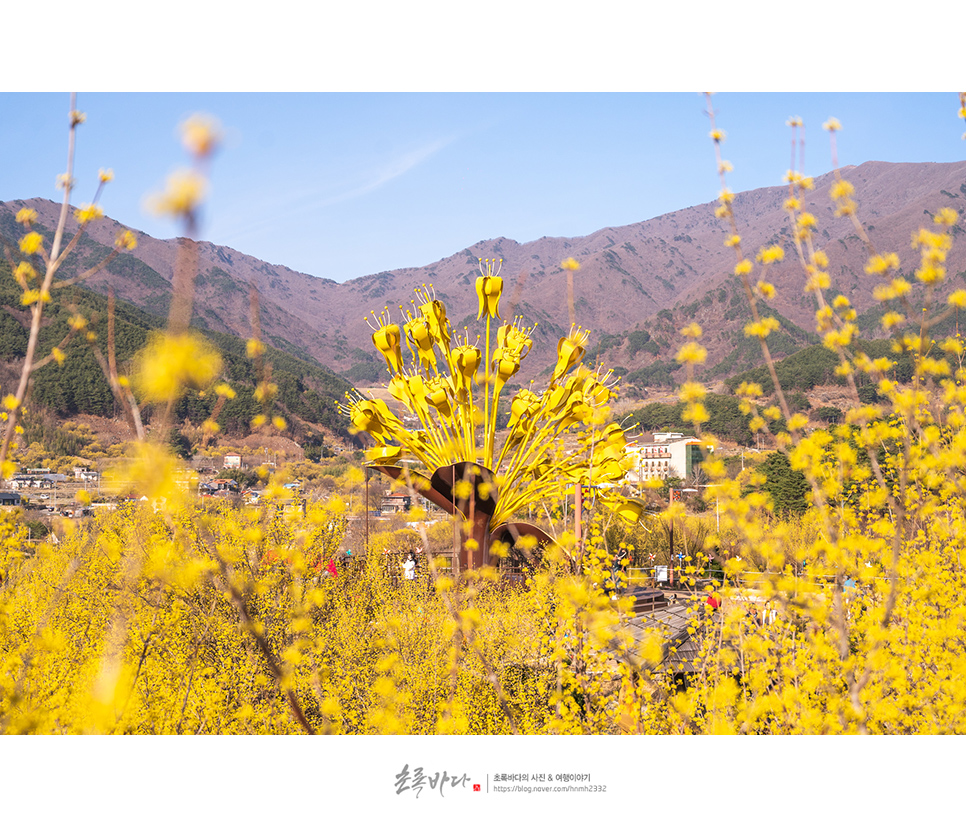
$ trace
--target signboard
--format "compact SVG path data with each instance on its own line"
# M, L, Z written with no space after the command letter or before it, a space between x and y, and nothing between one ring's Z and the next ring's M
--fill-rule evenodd
M658 582L668 582L668 566L657 566L655 569L655 580Z

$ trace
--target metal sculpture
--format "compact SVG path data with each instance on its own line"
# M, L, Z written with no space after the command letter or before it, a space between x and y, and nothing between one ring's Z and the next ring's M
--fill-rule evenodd
M631 521L639 517L643 506L614 489L630 468L624 431L617 423L607 421L607 403L617 395L612 371L590 370L582 364L589 332L575 325L557 344L557 360L546 389L538 393L532 383L512 396L507 430L497 451L497 413L503 388L518 372L532 345L535 326L525 328L520 317L503 322L498 311L504 283L499 274L502 260L480 259L480 274L475 284L480 306L477 321L485 318L483 349L466 335L453 341L445 305L436 298L432 286L419 288L401 327L390 320L388 308L370 321L373 343L385 359L391 378L387 390L420 422L419 430L409 430L381 399L365 399L357 390L347 394L343 409L355 431L368 433L378 444L367 452L369 466L400 481L451 514L462 518L459 562L461 571L495 563L502 549L494 544L512 545L525 534L544 544L553 538L539 527L518 519L532 503L561 500L578 483L598 486L598 500ZM407 368L403 358L404 342L413 357ZM493 320L500 320L494 343L491 338Z

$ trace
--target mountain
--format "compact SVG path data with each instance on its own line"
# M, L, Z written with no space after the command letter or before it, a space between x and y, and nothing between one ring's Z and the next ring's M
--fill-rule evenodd
M288 422L283 437L317 453L322 446L356 442L335 405L350 385L313 359L303 360L270 346L263 359L271 368L271 380L278 388L271 408ZM78 417L120 418L112 393L92 349L83 338L71 341L62 365L51 363L36 370L31 379L31 404L62 419ZM254 393L261 378L259 370L248 356L244 339L225 333L200 330L216 346L223 359L222 377L233 387L237 396L225 402L217 418L226 435L236 439L249 438L254 442L264 442L260 433L252 433L251 421L264 410ZM39 356L45 356L71 332L70 318L77 313L89 322L89 330L106 352L108 341L108 299L89 288L75 286L53 293L53 300L46 305L38 342ZM0 261L0 390L15 391L27 346L29 318L20 303L22 292L13 279L8 264ZM153 331L165 328L165 319L145 312L122 300L116 303L114 322L115 353L120 371L129 374L128 361L147 344ZM216 398L211 392L185 394L174 413L184 429L193 426L198 437L201 424L211 416ZM152 408L146 405L141 414L150 421Z
M402 322L401 306L411 309L414 287L430 285L447 307L454 330L477 334L475 282L480 258L501 258L505 288L500 310L539 324L526 374L538 375L553 363L557 340L570 328L565 274L559 263L571 256L582 265L575 277L576 322L591 330L591 355L618 367L629 382L653 386L673 381L680 326L694 319L704 326L708 378L724 378L761 362L757 345L741 335L748 309L739 282L731 276L735 253L723 245L726 225L715 217L715 201L625 226L602 229L580 238L543 238L522 244L505 238L481 241L431 264L359 277L341 284L267 263L227 247L200 242L196 320L207 327L246 338L251 334L249 319L250 285L258 289L265 340L300 357L315 359L358 383L387 380L386 365L375 351L365 317L389 307L394 321ZM966 163L866 163L841 172L853 183L860 216L879 251L898 251L904 274L912 275L919 257L910 247L911 235L942 206L966 209ZM733 204L747 256L764 244L782 244L786 260L769 271L777 292L769 307L783 325L770 339L777 356L787 355L814 341L813 300L802 292L804 281L783 209L788 187L779 186L738 193ZM847 218L836 218L828 193L834 174L818 176L804 206L818 218L818 239L829 255L833 291L847 294L859 313L876 312L875 279L863 273L868 254ZM139 248L116 259L90 286L101 291L111 284L119 296L150 312L162 313L168 309L177 243L139 234ZM38 210L41 224L52 230L58 207L46 200L0 202L0 233L10 240L18 234L11 217L25 204ZM113 241L120 225L106 218L90 227L90 241L77 249L75 268L94 262ZM966 249L954 246L947 259L948 275L960 287L966 269ZM962 219L953 230L958 237L966 227ZM520 301L510 310L519 283ZM877 316L864 317L874 327Z

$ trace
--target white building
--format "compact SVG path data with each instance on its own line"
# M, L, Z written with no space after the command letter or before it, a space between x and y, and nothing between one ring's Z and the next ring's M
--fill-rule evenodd
M633 460L633 467L628 471L625 481L636 484L655 478L665 479L675 477L686 481L694 474L696 466L700 464L707 453L713 452L713 448L693 437L676 432L654 432L652 442L638 442L627 444L626 453Z

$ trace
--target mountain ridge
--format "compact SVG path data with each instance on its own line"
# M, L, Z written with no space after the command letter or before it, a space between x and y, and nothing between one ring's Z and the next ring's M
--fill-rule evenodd
M374 348L365 318L388 308L393 321L404 321L400 308L412 310L413 289L425 284L446 304L454 330L477 337L475 281L480 259L501 258L505 284L500 313L516 314L537 327L528 374L538 374L553 361L557 341L570 327L563 258L574 257L581 265L574 282L576 322L592 332L590 347L611 344L596 357L630 372L640 371L648 360L672 364L681 326L690 318L703 325L710 369L741 352L742 297L733 277L734 252L724 246L725 224L714 216L715 200L623 226L608 226L578 237L544 237L521 243L506 237L482 240L424 266L395 268L339 282L267 263L232 248L204 240L198 243L199 272L196 317L208 327L244 337L250 335L250 285L258 290L262 331L267 341L317 361L359 383L385 381L389 372ZM966 202L966 163L892 163L873 161L842 170L854 185L860 216L880 251L898 251L905 274L911 275L918 259L908 245L919 225L932 225L928 216L946 204L962 212ZM782 205L789 192L787 186L778 185L736 193L733 205L746 255L751 256L761 245L783 244L786 261L768 271L778 293L769 306L782 317L787 350L803 346L813 329L814 303L802 293L803 279ZM863 272L867 254L847 218L836 218L828 190L836 176L832 171L816 177L804 205L819 221L818 240L830 256L833 291L848 295L859 314L875 309L874 280ZM119 296L153 313L166 310L178 239L160 241L143 234L130 259L90 282L92 290L112 285ZM0 232L11 238L10 217L24 204L39 210L41 223L50 226L57 204L35 199L0 203ZM89 249L110 245L120 225L106 217L88 229L94 246L78 246L78 263L93 256ZM966 252L954 246L946 264L951 279L966 273ZM643 355L617 335L643 333L655 342ZM962 218L952 231L964 232Z

